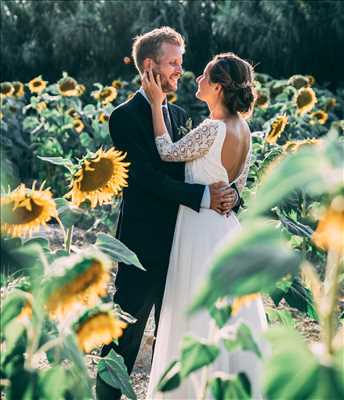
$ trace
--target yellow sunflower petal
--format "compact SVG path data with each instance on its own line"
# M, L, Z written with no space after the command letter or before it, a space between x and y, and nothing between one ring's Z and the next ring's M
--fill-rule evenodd
M57 209L50 190L33 190L26 188L23 184L8 194L1 196L0 204L1 208L1 232L2 232L11 236L25 236L39 229L41 225L45 225L52 217L57 218Z
M29 88L32 94L33 93L40 94L46 87L47 86L47 82L45 80L44 82L41 75L31 80L28 84Z
M288 117L285 115L281 115L276 117L274 121L272 122L271 127L265 138L266 142L270 144L275 144L280 136L283 132L288 122Z
M68 193L68 197L72 197L73 204L77 205L89 199L92 208L105 203L109 203L114 196L118 195L127 184L127 168L129 164L122 161L126 155L112 149L105 151L99 149L92 159L84 161L79 171L75 175L72 184L72 190Z
M305 87L307 88L301 88L297 93L295 97L295 103L297 108L297 112L301 115L307 113L312 110L317 101L317 98L315 93L313 89L309 87Z
M344 253L344 196L338 196L332 201L331 205L320 219L317 227L312 237L313 242L319 247L325 250L329 250L331 248L340 253Z

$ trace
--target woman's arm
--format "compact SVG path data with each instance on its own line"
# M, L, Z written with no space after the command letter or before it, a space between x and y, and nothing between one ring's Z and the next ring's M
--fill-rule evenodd
M154 133L156 137L161 136L168 133L165 123L162 110L162 104L166 99L166 94L162 90L161 86L160 75L157 75L155 79L152 69L144 72L142 80L142 86L146 94L150 101L151 106L153 123Z
M155 138L158 151L162 160L167 161L182 162L191 161L195 159L200 158L207 154L215 139L221 123L217 121L207 119L201 124L190 132L177 142L172 142L171 138L166 127L162 110L162 103L165 99L165 95L161 88L161 84L159 75L155 78L151 69L145 72L142 81L143 88L150 101Z

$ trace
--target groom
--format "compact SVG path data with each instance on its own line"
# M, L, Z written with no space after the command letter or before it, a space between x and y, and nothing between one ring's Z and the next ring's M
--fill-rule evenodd
M227 213L239 199L237 192L221 182L208 186L184 183L184 162L169 163L161 161L155 144L150 106L142 87L134 97L116 108L111 115L109 122L109 129L114 144L117 149L127 152L127 158L130 163L128 187L124 193L117 237L129 248L136 253L146 271L120 263L115 284L117 290L114 297L114 302L119 304L122 309L135 317L137 321L126 329L117 346L113 344L103 347L102 356L106 355L112 348L123 357L130 375L136 359L148 317L154 305L156 328L158 323L178 210L180 204L199 212L201 207L210 208L221 213ZM136 67L141 74L152 65L153 71L160 74L163 89L166 93L176 91L178 81L182 73L182 58L184 51L184 41L180 34L168 27L162 27L137 37L134 42L132 52ZM187 117L184 109L166 102L162 104L166 126L173 141L180 140L179 127L185 126ZM120 399L120 391L108 386L98 375L96 391L98 400Z

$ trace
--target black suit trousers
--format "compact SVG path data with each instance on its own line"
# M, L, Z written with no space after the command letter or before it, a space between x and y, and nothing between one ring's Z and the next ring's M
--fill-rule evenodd
M155 337L158 325L165 286L167 270L167 266L158 270L164 272L148 271L142 271L133 266L123 265L119 265L119 270L116 279L116 285L117 290L114 297L114 302L120 305L122 309L138 320L133 324L129 324L119 341L118 345L113 343L103 347L101 354L104 357L112 348L123 357L129 373L131 373L138 354L147 321L151 311L154 305L155 311ZM121 395L120 391L115 389L108 385L97 375L96 391L98 400L116 400L120 399Z

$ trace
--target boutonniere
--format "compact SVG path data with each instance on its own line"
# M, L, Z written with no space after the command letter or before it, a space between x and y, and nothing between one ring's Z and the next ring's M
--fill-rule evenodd
M178 129L178 135L181 136L185 136L188 132L192 130L192 125L193 125L191 117L189 117L186 122L185 125L186 126L180 126Z

